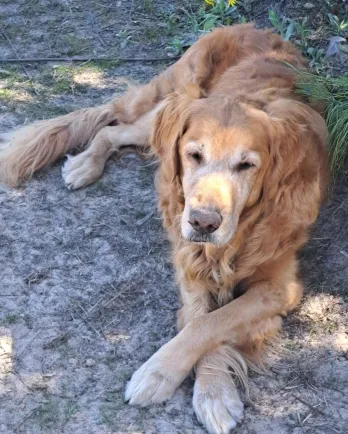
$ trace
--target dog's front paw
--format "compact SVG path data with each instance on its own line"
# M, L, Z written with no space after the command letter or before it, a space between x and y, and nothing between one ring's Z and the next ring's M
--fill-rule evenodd
M94 182L103 174L104 164L102 160L98 160L95 156L89 155L86 151L74 156L67 155L67 159L64 164L62 168L62 176L67 188L72 190L81 188L86 186Z
M171 369L173 366L169 367L162 361L155 354L134 373L126 388L125 399L132 405L137 405L144 406L152 404L161 403L169 399L185 378L188 373L184 372L176 372Z
M197 418L206 428L209 434L230 434L237 425L242 420L244 407L239 397L237 389L230 379L223 381L219 378L212 375L209 379L205 378L202 382L199 377L195 382L193 400L193 405Z

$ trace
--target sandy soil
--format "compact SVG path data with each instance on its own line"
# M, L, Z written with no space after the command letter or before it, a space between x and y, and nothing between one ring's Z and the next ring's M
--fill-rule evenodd
M110 161L102 179L89 188L73 193L65 189L60 174L61 162L17 189L0 186L0 396L0 433L101 434L204 434L191 408L192 380L188 379L166 405L141 409L128 406L123 401L124 388L134 370L174 335L178 300L170 258L170 248L158 217L153 182L154 166L130 156L118 162ZM313 232L312 240L302 253L302 273L306 286L306 295L299 309L285 321L284 338L285 351L278 369L266 376L254 375L251 379L252 402L247 403L244 423L236 430L236 434L323 434L348 432L348 295L346 287L348 276L348 188L345 181L337 182ZM3 1L0 6L1 27L8 38L0 39L0 57L43 57L69 55L166 55L165 49L179 33L192 38L192 33L178 24L170 35L163 30L175 8L163 2L133 1L131 7L120 1ZM105 63L67 70L56 64L27 64L17 67L0 64L0 85L13 78L9 93L0 94L0 133L27 121L56 115L79 107L98 104L123 89L119 78L126 76L136 81L146 81L166 66L155 63L118 64ZM161 25L149 43L155 14ZM258 5L260 23L265 21L264 7Z

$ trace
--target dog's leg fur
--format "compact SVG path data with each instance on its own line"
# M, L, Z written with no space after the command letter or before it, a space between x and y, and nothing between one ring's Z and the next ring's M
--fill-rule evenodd
M98 132L88 148L81 153L75 156L69 156L62 169L62 175L66 185L70 189L77 189L88 185L96 181L102 175L106 162L111 155L120 151L122 147L132 145L145 148L147 146L151 131L152 122L156 114L161 108L161 102L151 111L143 115L134 124L121 124L104 128Z
M296 272L296 261L294 255L290 254L281 258L257 271L248 279L246 292L237 299L218 309L190 321L178 335L160 349L139 369L134 373L126 391L126 398L133 404L145 405L161 402L171 397L174 392L201 357L227 343L235 348L241 348L243 352L252 352L254 347L263 348L257 344L281 327L281 317L291 310L299 303L302 293L302 285L297 281Z
M197 418L207 429L210 434L229 433L241 420L243 416L243 404L239 397L237 388L231 374L235 374L244 384L247 380L247 365L242 355L235 349L228 345L223 345L200 358L195 367L196 376L195 380L193 396L193 405ZM184 287L181 287L181 293L183 305L178 314L178 327L180 331L190 320L200 317L218 307L213 305L211 297L208 291L202 290L188 290Z
M223 345L200 358L196 366L196 377L194 385L193 400L193 405L197 418L207 429L210 434L229 434L232 429L242 420L244 405L240 399L238 391L230 372L229 368L239 376L246 377L246 364L240 353L231 346L227 345Z

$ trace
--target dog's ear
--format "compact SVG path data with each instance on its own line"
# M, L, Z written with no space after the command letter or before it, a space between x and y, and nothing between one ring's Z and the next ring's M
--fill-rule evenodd
M159 193L159 204L162 214L164 226L168 228L169 232L180 232L177 216L183 211L185 200L182 188L181 177L181 164L179 154L179 143L180 139L188 128L192 111L192 103L203 96L200 88L196 85L191 85L183 91L174 93L168 96L164 102L154 121L151 139L151 144L152 148L159 158L160 162L160 168L156 176L155 182Z
M153 149L160 159L163 168L169 180L174 181L178 176L180 179L180 163L178 145L180 139L184 134L188 127L190 119L190 103L195 100L204 96L201 90L197 85L193 84L186 87L183 91L170 94L162 104L164 105L157 114L153 124L152 132L150 141Z
M239 102L253 118L257 118L268 132L269 166L265 174L263 184L263 192L265 206L270 208L265 211L267 215L278 213L280 217L284 213L289 213L293 221L307 225L313 223L317 217L319 205L326 192L321 190L327 186L327 174L326 127L324 119L315 111L307 105L297 100L286 98L287 90L270 89L239 98Z
M264 109L269 116L270 152L270 165L266 173L264 181L264 191L269 197L268 203L280 212L290 213L292 220L298 224L308 225L313 223L317 217L320 204L326 194L328 170L327 163L328 159L326 145L327 133L324 119L315 111L301 102L288 99L279 99L268 104Z

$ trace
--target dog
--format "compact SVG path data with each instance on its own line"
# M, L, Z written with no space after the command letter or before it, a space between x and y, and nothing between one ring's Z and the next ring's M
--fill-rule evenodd
M89 144L84 151L67 159L62 170L63 179L69 190L84 187L99 178L109 157L131 146L144 150L151 149L160 162L155 181L164 224L173 245L173 260L181 293L182 306L178 313L178 334L158 351L134 373L126 388L125 397L130 404L144 406L168 400L191 371L195 369L193 404L197 418L211 434L228 434L243 418L243 404L238 393L237 384L247 386L247 370L265 367L268 343L280 332L283 317L296 307L302 297L296 254L307 240L309 228L315 221L326 193L329 176L326 145L327 130L322 114L294 90L299 70L306 68L306 62L293 46L268 30L257 30L253 25L247 24L217 29L202 37L174 64L148 84L130 88L120 99L100 107L86 109L27 127L23 131L7 134L12 144L0 153L0 180L14 186L78 146Z

